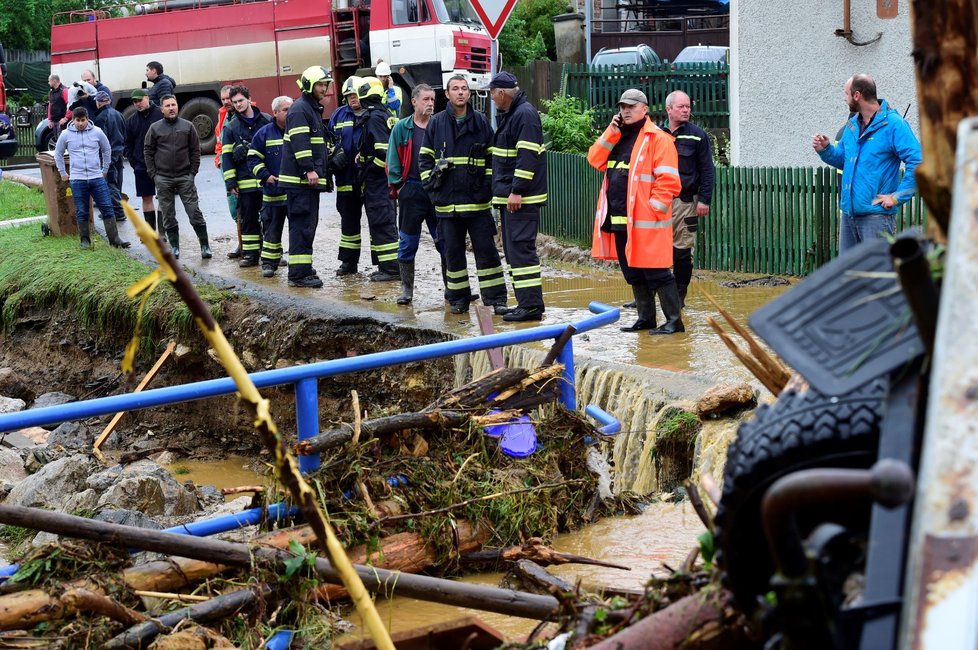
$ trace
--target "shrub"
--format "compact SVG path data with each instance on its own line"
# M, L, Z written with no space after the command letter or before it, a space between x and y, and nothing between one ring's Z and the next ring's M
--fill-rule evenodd
M586 106L584 102L578 98L555 95L553 99L543 101L547 112L541 115L543 130L548 141L548 149L554 151L585 154L597 137L598 133L592 125L594 120L594 109Z

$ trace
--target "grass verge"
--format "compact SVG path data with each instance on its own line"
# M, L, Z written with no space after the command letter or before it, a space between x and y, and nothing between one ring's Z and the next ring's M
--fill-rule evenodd
M75 237L44 237L35 223L0 230L0 327L9 333L19 316L34 308L56 307L71 312L79 323L108 335L131 336L135 329L139 302L126 296L126 288L150 272L149 267L95 237L93 250L82 251ZM195 338L196 327L189 311L169 284L164 281L147 301L142 326L141 354L150 355L154 349L154 340L176 336ZM195 287L215 317L219 318L223 301L231 295L208 284L199 284Z
M39 191L11 181L0 180L0 221L4 221L47 214L47 210L43 193Z

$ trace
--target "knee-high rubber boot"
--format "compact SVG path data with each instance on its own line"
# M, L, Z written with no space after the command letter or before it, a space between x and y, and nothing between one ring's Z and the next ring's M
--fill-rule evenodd
M415 260L410 262L398 261L401 281L401 295L397 298L396 303L400 305L410 304L413 300L413 296L415 272Z
M687 294L688 289L688 285L677 285L677 290L679 298L680 305L680 309L685 309L685 302Z
M130 247L130 242L121 240L120 236L119 236L117 224L113 215L110 215L102 220L103 222L108 240L111 246L119 248L126 248Z
M630 326L620 327L621 331L629 332L643 330L649 330L656 327L654 295L647 284L631 285L638 313L638 320Z
M179 230L176 228L166 229L166 236L174 256L179 259L180 255L179 244Z
M649 332L650 335L669 334L686 331L681 318L681 310L680 301L677 286L674 280L668 284L660 287L655 291L658 295L661 307L666 319L666 323L660 327L654 329Z
M209 259L212 257L212 253L209 247L208 236L206 225L202 224L203 225L194 225L193 227L200 243L201 255L201 259Z
M83 223L78 224L80 243L80 248L86 250L91 249L90 226L89 222L87 220Z
M144 211L143 215L145 220L150 226L152 228L156 231L157 225L156 211Z

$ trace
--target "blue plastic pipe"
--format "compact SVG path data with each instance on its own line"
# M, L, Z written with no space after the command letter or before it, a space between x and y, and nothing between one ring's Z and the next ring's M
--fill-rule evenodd
M298 381L295 387L297 430L297 437L299 441L306 440L319 434L318 383L318 378L309 378ZM320 454L311 455L299 455L298 460L299 468L302 473L309 473L320 468Z
M286 650L290 648L294 633L292 630L281 630L272 635L265 643L263 647L266 650Z
M567 324L554 324L465 339L431 344L254 373L249 376L259 389L297 383L305 379L316 379L451 356L499 347L558 338ZM126 411L131 411L230 394L237 390L232 378L227 377L188 384L153 389L137 393L118 395L0 415L0 432L13 431L29 427L55 424ZM571 324L581 333L619 321L619 309L593 301L588 307L595 315ZM574 396L573 371L564 373L571 380L562 382L562 403L569 407L577 402ZM572 347L568 344L559 358L563 364L572 359Z
M593 404L586 406L585 413L596 420L602 425L596 430L603 435L612 435L618 433L621 429L620 421L616 417Z
M202 537L237 529L256 524L264 520L275 521L298 514L298 507L289 507L281 502L264 508L255 508L232 514L220 516L164 529L163 532ZM0 579L7 578L13 575L21 567L17 563L0 567Z

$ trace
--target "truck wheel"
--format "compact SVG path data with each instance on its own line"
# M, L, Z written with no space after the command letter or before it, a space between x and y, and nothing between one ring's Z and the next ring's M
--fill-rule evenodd
M218 114L220 106L215 100L207 97L193 97L179 110L179 117L189 121L194 125L200 140L201 154L206 155L214 153L217 140L215 130L218 120Z
M714 531L718 565L723 572L723 580L745 612L752 613L758 605L758 597L767 594L774 567L761 524L761 503L766 490L779 478L799 470L824 467L869 468L876 460L883 399L887 388L886 379L877 379L846 396L829 397L810 389L805 392L785 391L774 405L759 407L752 419L740 426L737 437L728 449L722 497L716 515ZM802 536L806 537L820 523L831 521L856 531L868 530L869 509L834 506L807 510L798 518Z

